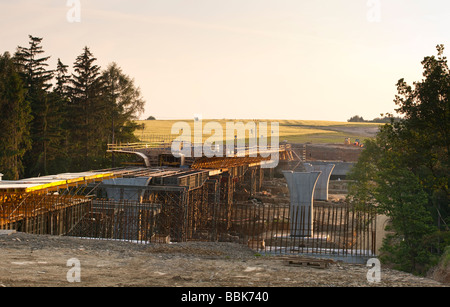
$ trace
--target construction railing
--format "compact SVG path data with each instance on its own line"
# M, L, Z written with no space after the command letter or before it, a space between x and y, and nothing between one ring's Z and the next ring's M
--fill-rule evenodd
M112 239L148 243L162 243L186 241L223 241L247 244L257 252L273 254L310 254L328 256L341 256L370 257L375 254L375 245L376 213L370 210L361 210L345 205L321 205L314 208L312 229L307 229L311 224L306 222L312 213L306 208L297 209L294 213L289 206L272 204L263 205L253 204L234 205L230 207L218 204L211 204L198 200L182 203L174 202L170 204L99 200L94 201L90 212L78 226L72 235L91 238ZM295 236L296 233L310 233L310 236Z
M27 233L65 235L97 239L120 240L147 243L160 243L194 241L223 241L247 244L257 252L273 254L306 254L310 255L370 257L375 254L376 231L376 213L366 208L357 208L343 204L316 205L312 211L304 206L294 210L289 205L248 203L242 204L225 204L205 187L190 191L178 188L145 191L140 201L131 201L89 198L76 196L30 195L0 205L0 229L13 229Z

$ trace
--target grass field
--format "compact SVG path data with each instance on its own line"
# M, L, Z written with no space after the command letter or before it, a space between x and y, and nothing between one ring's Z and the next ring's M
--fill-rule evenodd
M328 121L290 120L279 120L279 137L280 141L287 141L290 143L314 143L321 144L326 143L343 144L346 137L353 141L357 138L362 140L374 137L380 124L368 123L355 123ZM194 120L143 120L141 121L136 121L142 128L137 130L135 134L141 141L148 141L154 139L173 139L179 136L181 132L174 134L170 134L174 123L181 122L187 123L190 127L192 136L194 133ZM226 136L226 122L232 122L236 123L239 122L246 124L255 120L228 120L224 119L218 120L202 119L203 127L210 122L217 122L222 126L225 142ZM270 121L258 120L255 122L266 122L268 127L266 132L270 135ZM203 141L212 135L203 133ZM249 134L249 131L247 131L246 138Z

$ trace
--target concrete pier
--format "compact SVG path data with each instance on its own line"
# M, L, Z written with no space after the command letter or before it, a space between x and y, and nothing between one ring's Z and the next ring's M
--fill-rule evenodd
M313 235L313 195L315 187L321 172L304 172L282 171L286 179L290 193L290 235L293 236L309 237Z
M107 186L106 191L108 199L119 200L123 200L136 201L140 202L146 188L149 184L151 177L140 177L136 178L119 178L104 180L101 184ZM113 186L117 185L117 187Z
M322 172L318 179L315 189L314 194L314 199L319 200L328 200L328 190L331 174L336 165L332 164L316 164L304 163L304 168L309 172L318 171Z

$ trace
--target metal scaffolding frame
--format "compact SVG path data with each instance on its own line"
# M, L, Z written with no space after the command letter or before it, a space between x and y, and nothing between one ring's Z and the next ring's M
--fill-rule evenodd
M155 140L149 143L117 144L108 145L108 151L145 155L152 167L121 167L81 173L70 173L11 182L0 181L0 229L14 229L28 233L64 235L100 239L133 241L147 243L182 242L194 240L205 241L228 241L247 244L257 251L272 253L288 253L369 255L373 253L373 245L375 241L374 212L346 206L315 206L314 213L305 208L296 209L283 205L269 205L251 201L261 191L265 170L261 165L271 160L260 155L253 155L252 148L246 148L244 155L228 157L202 157L179 161L170 156L170 146L164 141ZM276 149L280 160L289 161L297 160L288 144ZM292 232L292 224L301 227L313 224L310 237L299 237L297 231ZM305 223L305 219L313 219L314 223ZM134 184L132 180L145 183L141 185ZM269 174L273 175L273 169L268 169Z

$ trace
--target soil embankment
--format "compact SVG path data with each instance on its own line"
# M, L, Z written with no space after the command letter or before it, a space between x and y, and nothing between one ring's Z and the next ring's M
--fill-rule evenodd
M446 285L430 279L418 277L382 267L381 283L368 283L367 278L368 268L362 265L353 265L342 263L331 263L327 269L291 266L281 257L261 256L246 246L233 243L218 243L196 242L146 245L114 241L81 239L66 237L32 235L20 233L0 236L0 287L30 287L51 286L62 287L81 286L116 287L120 286L167 287L181 286L188 287L326 287L334 286L345 287L385 286L406 287L438 287ZM72 268L67 266L67 261L73 258L79 259L81 283L70 283L67 279L67 272Z

